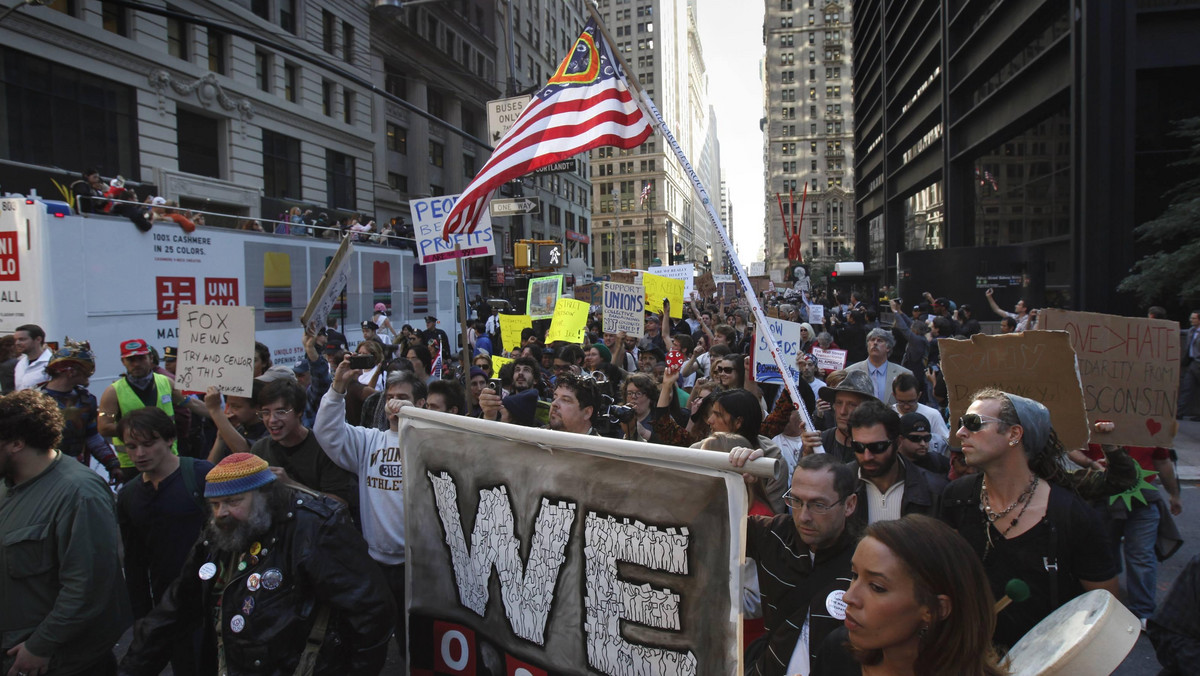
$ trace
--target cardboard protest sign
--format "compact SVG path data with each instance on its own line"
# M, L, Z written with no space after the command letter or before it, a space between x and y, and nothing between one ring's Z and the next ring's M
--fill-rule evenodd
M772 281L767 277L759 276L757 277L749 277L748 279L753 289L756 296L760 296L772 287Z
M255 336L255 311L253 307L218 305L178 305L179 342L175 384L179 390L205 392L209 386L216 387L222 394L250 397L252 392Z
M512 426L415 410L402 415L399 432L404 474L409 644L428 648L409 652L410 673L460 673L437 664L509 664L509 673L585 675L592 674L677 676L741 674L739 553L745 518L745 488L741 477L691 464L631 456L635 442L525 428L516 436ZM637 443L647 455L662 447ZM692 457L702 451L668 449ZM401 469L400 457L383 460ZM473 431L494 428L490 435Z
M505 352L510 351L519 347L521 343L521 335L523 330L532 327L532 318L528 315L519 315L499 314L499 320L502 346Z
M817 363L817 368L821 370L834 371L844 369L847 355L847 350L837 349L824 349L813 346L811 353Z
M1050 410L1052 426L1066 449L1084 448L1088 441L1088 425L1075 355L1067 333L1059 331L1028 331L994 336L978 334L967 340L944 339L938 341L942 368L949 398L951 420L956 420L965 413L975 392L985 387L991 387L1039 401Z
M719 282L719 292L722 302L728 303L736 300L741 295L741 289L739 284L735 282Z
M694 291L695 270L694 265L689 263L669 266L657 266L649 267L647 271L658 276L681 280L685 283L684 292L684 298L691 298Z
M575 299L583 301L591 305L598 304L601 293L600 284L594 283L587 283L589 284L576 285L573 290L573 295Z
M325 327L327 318L336 304L339 297L345 289L350 278L350 264L353 245L350 237L344 237L326 269L319 283L315 288L301 317L301 323L309 333L315 334Z
M663 277L645 272L642 276L642 285L645 290L646 306L649 311L656 313L662 312L664 298L670 302L670 317L678 319L682 317L685 284L682 280Z
M638 283L639 273L631 271L614 271L609 274L610 281L625 284L634 284Z
M695 278L695 288L700 297L705 300L712 300L717 291L716 283L711 272L707 272L702 275Z
M550 327L546 336L546 343L548 344L558 341L563 341L574 344L582 344L586 333L586 326L590 306L587 302L575 299L565 298L560 298L555 307Z
M553 316L555 305L561 293L563 274L529 279L526 314L535 320L549 318Z
M1171 447L1177 430L1176 412L1181 354L1179 325L1171 321L1052 309L1039 311L1039 329L1066 331L1078 358L1086 411L1090 422L1109 421L1115 423L1115 431L1100 438L1105 444Z
M506 364L513 362L515 360L499 356L492 356L491 361L493 373L493 378L499 378L499 370Z
M422 265L459 258L469 258L495 255L495 247L490 214L485 210L476 228L470 234L455 234L448 240L443 239L443 227L445 220L460 195L446 195L436 197L411 199L410 206L418 257ZM456 246L462 247L456 252Z
M800 382L800 373L796 365L796 359L799 353L800 339L800 323L769 317L766 322L771 335L775 340L781 352L782 360L788 370L788 377L794 382ZM753 354L754 378L755 382L783 384L783 380L772 356L772 347L767 335L762 332L760 327L756 327Z
M623 331L630 337L641 338L644 334L645 305L644 288L640 285L605 282L603 286L603 332L616 334Z

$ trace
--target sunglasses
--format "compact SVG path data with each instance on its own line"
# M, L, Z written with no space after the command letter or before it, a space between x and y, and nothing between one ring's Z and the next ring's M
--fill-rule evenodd
M730 374L735 373L736 369L733 367L716 367L715 370L717 373Z
M883 441L864 443L855 441L851 441L850 445L856 455L869 451L874 455L879 455L884 453L890 449L893 442L885 440Z
M959 426L971 432L976 432L982 429L987 422L1003 423L1003 421L997 418L972 413L968 413L958 419Z
M917 443L923 443L931 441L931 434L912 434L910 435L905 435L905 438L912 442Z

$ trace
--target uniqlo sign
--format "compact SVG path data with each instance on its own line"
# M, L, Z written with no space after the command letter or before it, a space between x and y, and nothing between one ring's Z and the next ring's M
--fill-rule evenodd
M205 305L220 305L235 306L239 304L239 280L235 278L204 278Z
M0 281L20 281L18 248L18 236L16 232L2 232L0 236Z
M178 306L182 304L196 304L196 282L194 278L188 277L156 277L156 296L157 318L161 320L178 320L177 311Z

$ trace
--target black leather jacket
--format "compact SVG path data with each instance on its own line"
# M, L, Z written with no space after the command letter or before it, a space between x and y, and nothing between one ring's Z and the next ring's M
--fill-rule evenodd
M394 630L396 610L393 596L379 567L369 556L365 542L354 527L344 506L324 496L284 487L285 504L277 506L271 530L263 536L258 563L235 572L218 598L214 586L220 574L204 581L200 576L201 566L227 556L214 551L203 536L194 547L177 580L170 586L161 603L135 626L134 640L120 667L120 673L136 676L158 674L168 662L175 641L189 640L198 621L203 624L204 646L198 664L201 674L216 674L217 666L215 616L219 611L228 675L292 676L322 603L333 611L315 670L317 675L378 674L386 660L387 642ZM260 576L253 592L248 584L254 573ZM269 570L274 590L263 583Z

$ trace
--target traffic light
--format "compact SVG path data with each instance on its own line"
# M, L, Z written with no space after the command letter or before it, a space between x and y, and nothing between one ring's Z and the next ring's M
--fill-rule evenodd
M561 243L553 242L555 243L539 243L537 247L538 267L549 268L563 267L564 263L563 248Z
M526 268L530 267L530 245L524 242L518 242L514 244L514 267L519 268Z

